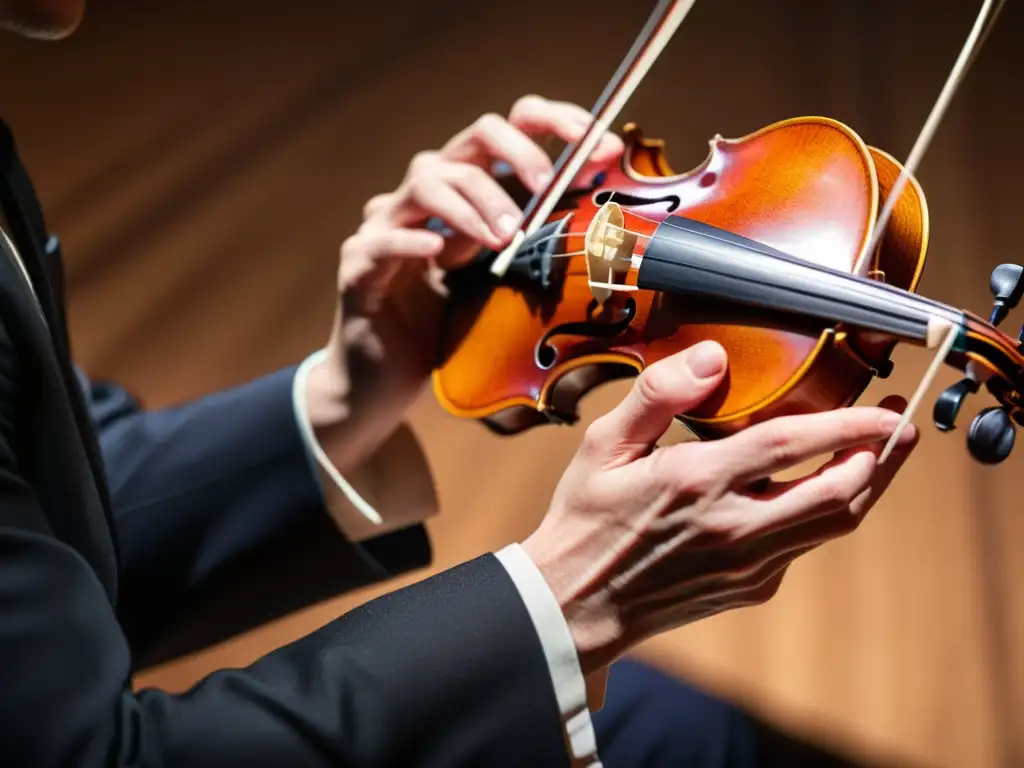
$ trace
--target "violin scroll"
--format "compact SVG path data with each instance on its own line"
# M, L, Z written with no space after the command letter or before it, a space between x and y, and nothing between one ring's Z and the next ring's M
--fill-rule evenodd
M968 376L944 390L935 403L933 416L936 427L941 431L955 430L957 417L968 395L977 393L983 381L1001 405L984 408L974 417L968 430L967 439L968 449L974 458L984 464L998 464L1008 457L1015 444L1016 422L1021 422L1019 380L1024 374L1020 361L1022 327L1015 344L995 330L1012 309L1016 308L1024 295L1024 266L1004 262L991 271L989 286L994 298L989 318L989 329L984 330L979 326L967 334L977 342L976 351L982 355L981 366L967 364ZM1007 375L1007 369L1016 369L1022 376Z

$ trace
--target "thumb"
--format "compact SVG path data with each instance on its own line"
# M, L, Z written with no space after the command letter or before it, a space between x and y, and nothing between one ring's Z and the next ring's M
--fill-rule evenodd
M638 376L626 398L614 409L593 423L590 432L603 452L615 463L632 461L648 453L651 448L666 432L676 415L692 410L706 399L723 380L727 365L727 357L724 349L716 342L705 341L659 361L648 367Z

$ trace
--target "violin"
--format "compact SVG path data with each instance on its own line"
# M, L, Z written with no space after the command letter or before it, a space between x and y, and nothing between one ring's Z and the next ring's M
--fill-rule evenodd
M432 383L437 400L453 415L480 420L497 433L511 435L545 423L575 423L579 399L604 382L635 375L654 362L706 339L722 344L730 360L726 382L696 410L676 417L700 439L718 439L777 416L829 410L854 404L875 377L885 378L893 370L892 353L901 342L934 349L937 355L902 417L906 424L942 363L964 371L965 377L940 395L932 412L939 430L953 430L964 399L984 386L999 404L979 412L968 433L968 449L980 463L998 463L1012 452L1016 424L1023 424L1024 360L1020 342L996 327L1024 295L1024 268L1001 264L989 280L996 300L988 320L917 294L929 244L929 213L925 195L913 172L948 103L1000 8L988 0L906 164L867 143L848 126L825 117L799 117L771 124L738 139L713 138L705 161L682 174L670 166L664 141L648 139L634 123L624 126L625 151L620 162L602 169L583 186L570 185L612 119L694 2L661 2L614 79L593 109L591 131L561 156L547 190L527 204L522 228L504 252L482 251L470 265L447 275L450 300Z

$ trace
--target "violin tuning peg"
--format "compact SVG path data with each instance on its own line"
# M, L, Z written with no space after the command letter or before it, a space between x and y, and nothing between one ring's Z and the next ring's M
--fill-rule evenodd
M995 299L989 320L992 325L997 326L1003 321L1011 309L1015 308L1019 303L1024 295L1024 266L1013 264L1001 264L994 269L990 276L990 289Z
M950 431L954 429L962 405L968 395L978 392L979 382L971 378L965 378L949 387L940 394L933 409L933 419L937 428L941 431Z
M1014 446L1016 429L1010 417L1004 409L997 407L989 407L980 412L972 421L968 434L967 442L970 453L980 462L986 464L998 464L1008 457Z

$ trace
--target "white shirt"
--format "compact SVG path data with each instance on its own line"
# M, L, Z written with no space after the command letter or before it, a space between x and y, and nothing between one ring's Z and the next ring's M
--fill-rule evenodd
M360 541L423 521L435 514L437 503L430 471L422 451L411 431L406 427L401 428L356 473L344 478L331 463L316 439L307 412L305 398L307 373L326 353L319 351L306 359L298 368L293 385L293 399L296 418L324 497L326 508L348 540ZM587 699L585 684L574 643L558 602L537 567L517 543L495 553L516 587L531 617L544 651L571 753L572 765L584 768L600 768L595 736Z

